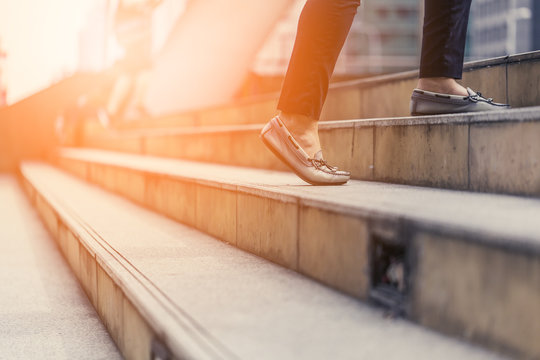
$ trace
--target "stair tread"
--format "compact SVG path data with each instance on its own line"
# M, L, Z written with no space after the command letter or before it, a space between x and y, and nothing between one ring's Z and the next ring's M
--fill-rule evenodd
M100 321L94 309L79 286L75 277L58 251L39 218L13 176L0 174L0 251L0 280L2 284L0 334L1 359L76 359L87 358L92 353L93 358L110 359L122 359L120 354L105 327Z
M536 252L540 251L540 200L515 196L479 193L352 180L347 185L330 187L310 186L291 173L195 162L98 150L66 148L61 151L61 157L93 163L111 165L164 176L178 177L192 181L213 184L217 186L228 186L235 190L254 193L287 201L299 201L340 212L354 215L356 213L396 217L413 221L429 227L444 227L451 230L472 232L480 235L478 241L489 241L502 246L510 246Z
M319 122L319 130L342 128L351 128L365 126L402 126L452 124L487 123L515 121L536 121L540 120L540 106L528 107L497 111L465 113L432 115L365 119L335 120ZM111 134L118 136L139 137L180 135L187 134L210 133L220 133L244 131L260 131L264 124L236 124L201 126L186 126L159 128L139 128L135 129L111 130Z
M57 211L95 234L98 241L114 250L121 258L117 263L109 261L108 266L119 275L119 286L129 286L125 268L119 261L126 261L132 266L129 276L152 284L133 296L142 298L157 293L188 319L203 336L220 343L227 357L252 358L358 358L371 357L480 358L494 358L492 353L449 339L402 320L384 318L381 312L297 274L230 246L192 229L137 206L132 203L64 173L47 164L25 163L21 166L22 175L46 198L55 204ZM276 185L284 181L298 185L293 179L276 175L271 181ZM194 172L204 173L203 169L192 168ZM164 334L168 338L174 338L174 334ZM142 313L155 311L147 308ZM106 155L93 153L95 157ZM162 171L167 163L161 163ZM111 156L108 161L118 160ZM172 317L163 321L176 320Z

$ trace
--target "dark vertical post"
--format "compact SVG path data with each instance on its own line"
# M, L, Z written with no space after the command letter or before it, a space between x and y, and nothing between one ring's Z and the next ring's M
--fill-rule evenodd
M535 50L540 50L540 1L539 1L533 0L535 1L532 1L532 37L532 49Z

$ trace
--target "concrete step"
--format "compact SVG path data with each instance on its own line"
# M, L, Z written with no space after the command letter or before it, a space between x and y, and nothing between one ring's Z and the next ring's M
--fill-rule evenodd
M382 303L423 325L497 349L532 358L540 355L540 288L540 201L535 199L422 188L357 181L338 187L307 186L292 174L101 151L65 149L58 164L67 171L178 221L361 299Z
M26 190L61 248L118 345L127 359L163 358L194 359L342 359L375 358L395 359L408 358L443 359L494 359L500 356L458 341L446 338L398 318L386 318L383 312L314 282L304 277L151 212L46 165L26 162L20 168ZM200 214L211 224L213 213ZM533 333L526 332L519 335L534 337Z
M320 133L325 156L330 163L351 171L354 179L370 180L444 188L499 193L540 196L540 106L499 112L382 119L321 122ZM149 130L111 131L84 138L84 146L89 147L190 160L278 170L289 170L258 139L262 125L253 125Z
M408 116L410 95L417 83L418 71L411 71L395 74L385 75L332 84L320 120L335 120L398 117ZM464 67L463 83L472 88L482 92L496 101L510 103L514 108L540 105L540 51L466 63ZM251 99L241 99L230 104L149 119L128 122L120 126L125 128L144 127L142 128L161 127L235 125L261 123L275 114L279 94L270 94L255 97ZM89 124L87 131L92 131L96 124Z
M0 358L5 359L65 360L74 359L122 359L120 354L92 306L31 205L28 201L14 176L2 174L0 180L0 279L1 286L0 307Z

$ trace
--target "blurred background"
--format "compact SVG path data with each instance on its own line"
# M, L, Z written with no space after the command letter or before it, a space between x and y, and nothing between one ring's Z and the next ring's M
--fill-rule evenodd
M52 0L45 2L30 0L5 1L0 2L0 106L11 104L78 72L101 72L122 62L123 83L115 85L117 93L138 91L143 93L140 97L144 98L148 80L139 87L136 73L141 73L160 63L158 58L165 52L190 3L195 1L179 0ZM364 0L335 70L335 81L417 68L421 37L422 0ZM473 0L467 46L467 61L540 49L540 2L531 0ZM270 32L265 27L264 36L247 37L246 42L252 42L252 47L257 49L256 53L245 56L249 61L242 73L241 83L236 85L234 97L245 97L279 90L294 41L297 20L305 0L289 0L286 11L280 11L276 21L271 21ZM120 107L122 100L115 100L107 106L113 110ZM222 14L230 21L234 14ZM251 21L250 27L257 26L257 21Z

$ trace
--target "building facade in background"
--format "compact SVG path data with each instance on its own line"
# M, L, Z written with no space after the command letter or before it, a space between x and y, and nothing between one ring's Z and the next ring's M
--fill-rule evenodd
M471 17L469 25L469 57L473 60L526 52L540 49L540 1L536 0L473 0L471 11Z
M368 73L377 73L401 71L418 67L418 57L420 46L420 39L421 27L420 22L423 0L364 0L356 17L335 69L335 74L339 76L356 76ZM285 73L294 43L298 21L305 0L297 0L275 29L257 56L253 69L253 73L264 76L272 76L281 75Z

